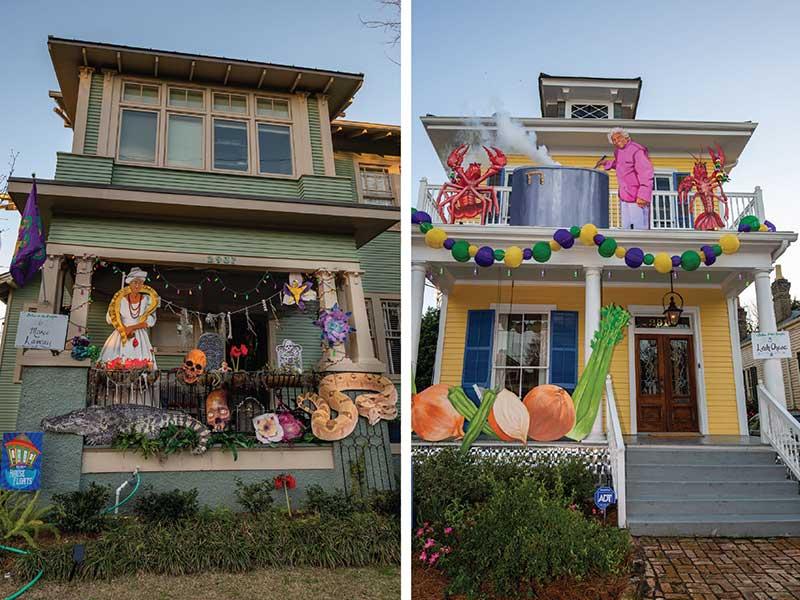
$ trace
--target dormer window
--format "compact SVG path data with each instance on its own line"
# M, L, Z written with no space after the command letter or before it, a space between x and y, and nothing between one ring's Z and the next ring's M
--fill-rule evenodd
M580 119L606 119L610 118L612 104L602 103L583 103L576 102L567 104L569 118Z

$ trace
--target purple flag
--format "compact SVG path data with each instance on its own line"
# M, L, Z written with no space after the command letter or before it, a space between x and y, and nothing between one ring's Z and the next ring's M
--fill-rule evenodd
M10 268L11 275L18 286L22 287L34 277L44 263L46 255L42 221L38 210L36 183L34 182L26 204L19 228L18 239Z

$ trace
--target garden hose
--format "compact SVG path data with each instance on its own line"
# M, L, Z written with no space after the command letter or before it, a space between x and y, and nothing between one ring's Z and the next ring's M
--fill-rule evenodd
M141 481L141 477L137 466L137 468L133 474L136 480L133 488L129 495L123 500L118 502L112 506L105 509L101 511L101 515L109 514L126 503L134 496L138 489L140 485Z
M43 575L45 569L40 569L34 578L18 590L4 599L5 600L14 600L18 598L36 584ZM4 550L10 552L22 555L27 555L31 553L25 550L2 545L0 545L0 550Z

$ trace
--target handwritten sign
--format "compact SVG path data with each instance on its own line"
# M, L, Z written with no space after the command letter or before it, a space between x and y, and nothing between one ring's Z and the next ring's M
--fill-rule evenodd
M7 490L22 491L34 491L40 489L43 434L42 432L7 432L2 434L2 456L0 460L0 469L2 473L0 480L0 487Z
M787 331L772 333L763 333L755 332L751 334L753 357L756 360L760 360L776 358L780 359L787 358L792 358L790 339Z
M30 349L57 350L64 350L68 323L68 317L64 315L30 312L21 312L14 347Z

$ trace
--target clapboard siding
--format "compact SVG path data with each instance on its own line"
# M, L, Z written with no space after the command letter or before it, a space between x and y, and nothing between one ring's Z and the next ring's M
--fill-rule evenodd
M356 182L355 179L356 175L354 162L351 156L337 156L334 160L336 176L338 176L347 178L350 182L350 192L352 201L358 202Z
M90 339L91 343L101 348L112 331L112 327L106 322L107 302L98 300L90 303L87 319L87 327L86 336Z
M355 201L352 191L352 186L350 181L346 179L338 177L334 178L330 177L304 176L299 179L299 197L306 200L320 200L351 203Z
M92 157L69 153L59 152L57 158L55 180L60 181L102 184L110 184L112 180L112 173L114 165L113 159L104 157Z
M386 231L357 250L360 263L364 271L363 278L363 288L366 293L400 293L400 232Z
M792 321L778 324L778 331L788 331L790 339L790 346L792 353L792 358L780 359L782 365L786 400L788 409L800 409L800 318ZM757 366L758 379L763 381L765 379L763 370L764 360L753 360L752 346L749 337L742 344L741 350L743 369L747 370L753 366ZM749 400L750 390L746 389L746 393Z
M0 365L0 431L14 431L16 427L21 385L13 382L17 350L14 345L18 326L19 314L26 304L37 302L40 285L40 278L38 274L34 279L27 283L26 287L12 290L9 304L6 308L5 323L2 335L2 361Z
M270 344L274 346L280 345L286 338L301 345L303 349L302 354L304 370L313 370L322 357L320 329L314 325L318 311L318 303L306 303L305 311L301 311L295 307L291 307L286 311L280 314L276 330L275 340L270 340Z
M317 257L334 260L357 260L354 239L348 235L328 234L228 227L200 224L160 222L129 219L105 219L82 217L59 217L52 222L47 242L114 248L128 248L181 253L186 251L197 254L307 259Z
M93 74L91 80L88 105L86 126L83 153L93 155L97 153L97 149L100 125L103 96L104 76L101 74Z
M325 172L319 108L319 103L316 98L310 97L307 103L308 109L308 116L313 169L316 175L323 175Z

